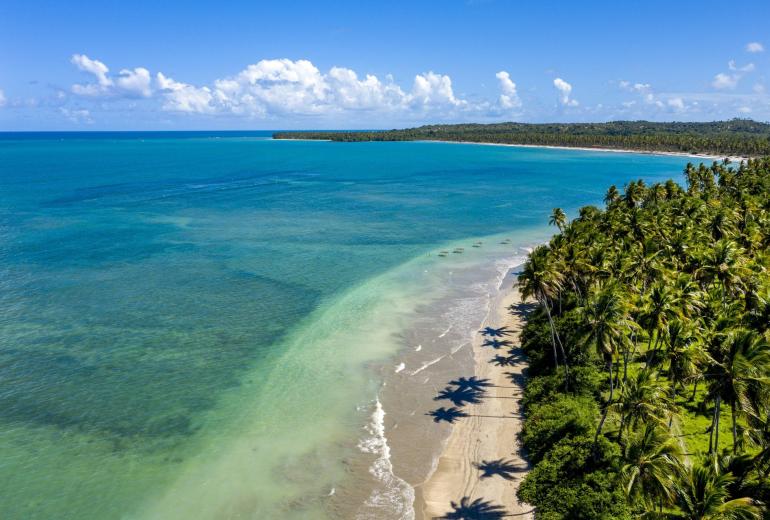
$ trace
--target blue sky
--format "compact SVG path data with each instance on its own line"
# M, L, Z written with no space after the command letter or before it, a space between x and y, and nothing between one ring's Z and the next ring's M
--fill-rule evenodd
M601 121L617 119L708 120L743 117L770 121L770 1L521 2L494 0L447 0L431 2L294 2L98 1L49 2L5 0L0 5L0 130L387 128L439 122L490 121Z

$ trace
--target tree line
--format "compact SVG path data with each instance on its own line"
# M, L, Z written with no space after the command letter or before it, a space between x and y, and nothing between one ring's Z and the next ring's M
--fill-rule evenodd
M520 123L431 125L408 129L379 131L330 132L316 131L277 132L272 135L276 139L312 139L344 142L437 140L444 141L601 148L743 156L754 157L770 154L770 124L743 119L703 123L689 122L677 122L619 121L603 123L534 124Z
M686 165L686 188L672 181L647 185L641 180L607 190L604 207L585 206L572 221L557 207L549 220L559 231L549 242L531 251L518 279L522 295L537 303L522 333L522 346L531 364L524 396L525 422L520 438L534 467L520 485L518 497L536 507L538 519L624 519L628 518L741 519L770 518L766 505L770 501L770 286L770 157L732 165L728 160L710 165Z

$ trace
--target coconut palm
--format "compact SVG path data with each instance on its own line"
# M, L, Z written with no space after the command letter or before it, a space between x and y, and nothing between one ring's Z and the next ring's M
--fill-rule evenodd
M558 369L557 343L560 348L566 371L569 371L565 352L554 323L551 309L553 300L563 288L563 274L556 262L549 255L549 248L545 246L538 246L530 254L519 277L520 291L523 298L534 298L546 312L549 323L555 368Z
M733 452L737 450L737 413L756 416L761 404L756 402L751 396L763 396L770 382L770 344L760 335L753 331L740 330L729 333L725 348L720 358L716 359L709 370L710 394L715 400L715 407L723 400L730 405L731 410L733 445ZM713 448L714 452L718 450L719 413L715 411L714 424L716 438Z
M565 213L562 209L557 207L558 208L553 208L552 213L549 219L549 225L555 226L560 230L558 231L563 231L567 218Z
M675 489L675 500L678 510L674 517L690 520L760 520L762 512L761 505L750 497L730 498L729 487L735 478L730 473L719 473L712 467L699 465L692 467L686 467Z
M676 487L676 481L681 469L681 462L683 455L680 444L665 431L655 424L646 424L643 430L636 434L631 436L623 452L624 463L621 470L621 475L626 494L632 502L644 504L653 510L656 505L671 503Z
M635 428L639 423L665 425L672 414L676 413L676 406L670 395L669 389L665 381L659 379L655 371L647 369L641 371L634 377L630 378L622 385L618 402L613 405L613 409L620 415L621 421L618 433L618 440L622 441L624 428Z

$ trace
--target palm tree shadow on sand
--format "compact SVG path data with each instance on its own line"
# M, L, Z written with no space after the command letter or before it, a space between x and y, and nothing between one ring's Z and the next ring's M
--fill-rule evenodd
M503 506L498 505L480 498L472 500L468 497L463 497L459 503L451 502L452 511L438 518L440 520L492 520L501 519L509 516Z
M479 404L484 396L484 391L470 388L455 388L448 386L435 397L434 400L443 400L445 399L451 401L455 406L460 407L466 404Z
M442 407L425 414L433 417L434 422L438 423L444 421L453 424L460 418L469 417L468 414L456 407L446 408Z
M483 459L481 463L475 463L474 466L482 472L481 479L492 478L490 477L499 476L506 480L513 480L517 478L517 474L519 474L527 471L527 468L517 464L511 460L498 459L489 461Z
M510 340L501 340L494 338L489 339L485 339L482 345L484 347L491 347L496 350L505 347L509 347L513 345Z
M489 379L485 378L480 379L476 376L472 376L468 378L460 377L451 381L447 384L456 386L460 389L471 389L477 391L482 391L488 387L494 386Z
M511 315L523 319L527 318L537 307L537 304L533 303L523 302L519 302L521 303L516 303L509 306L508 310Z
M494 328L488 326L481 330L480 332L483 336L488 337L502 337L507 336L512 334L513 332L511 331L505 326L498 328Z

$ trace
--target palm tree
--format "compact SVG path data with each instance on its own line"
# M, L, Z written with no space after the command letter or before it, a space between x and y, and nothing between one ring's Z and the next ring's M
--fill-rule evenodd
M676 478L680 473L683 454L679 443L666 432L654 424L646 424L643 430L630 438L628 443L623 452L624 463L621 469L621 474L626 494L633 504L642 502L652 506L671 503L676 486Z
M770 383L770 344L760 335L753 331L740 330L728 334L725 350L720 359L715 360L710 370L711 394L719 404L723 400L730 405L731 410L733 445L733 453L737 448L737 416L738 412L755 417L761 404L753 401L752 396L761 396ZM719 412L715 411L714 425L716 437L714 451L718 451Z
M644 308L640 317L641 323L645 328L649 335L647 359L647 366L649 367L653 360L665 333L669 320L673 319L678 316L673 293L667 286L661 284L657 284L652 287L647 304ZM652 344L655 337L654 349Z
M552 213L549 219L549 224L557 227L562 232L566 222L566 215L562 209L557 207L558 208L553 208Z
M714 468L699 465L694 467L686 467L675 488L675 500L679 510L674 517L690 520L727 520L731 519L740 520L761 519L762 509L760 504L748 497L730 498L729 487L735 478L730 473L718 473Z
M742 275L746 274L742 252L735 243L730 240L723 239L718 241L707 251L702 260L702 266L697 272L706 282L718 283L721 289L721 298L723 306L726 302L726 297L737 287L742 283Z
M628 315L627 309L618 291L614 288L607 288L594 297L581 308L581 320L586 331L582 339L583 344L594 346L598 354L603 358L609 374L610 392L607 403L595 435L595 442L598 438L608 415L609 405L613 401L614 389L614 379L613 374L614 360L621 345L627 341L626 333L630 330L633 324Z
M676 406L670 395L668 387L659 379L654 371L645 368L634 377L630 378L622 385L619 400L612 406L620 415L621 421L618 433L618 440L622 442L624 428L634 428L640 423L645 423L665 425L670 416L676 412Z
M568 362L551 314L551 304L553 300L562 289L563 281L563 274L559 267L550 256L548 246L541 245L534 249L530 254L518 279L519 281L521 294L524 299L534 297L539 304L546 312L550 328L555 367L558 371L557 343L560 347L565 367L565 377L568 382Z

